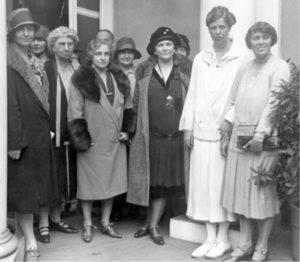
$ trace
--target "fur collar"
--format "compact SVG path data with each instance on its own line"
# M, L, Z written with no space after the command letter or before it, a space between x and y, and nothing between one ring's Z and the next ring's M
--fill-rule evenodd
M154 56L150 56L143 62L137 67L136 74L136 78L137 80L141 80L142 78L147 77L151 75L153 69L157 63L157 58ZM179 67L180 72L189 76L191 75L192 63L192 61L188 58L182 55L176 54L174 56L174 64Z
M44 88L43 88L35 75L34 71L27 62L23 60L17 52L12 44L8 44L7 49L7 65L14 70L20 75L33 91L39 100L42 104L43 107L49 115L48 91L49 93L48 84L48 80L45 75L45 84Z
M97 83L95 72L91 66L87 65L81 65L78 70L75 71L72 77L72 82L74 86L78 89L83 97L87 99L98 103L101 97L100 89ZM117 67L110 66L108 70L114 77L117 83L118 90L126 97L130 94L130 84L129 80L122 70Z

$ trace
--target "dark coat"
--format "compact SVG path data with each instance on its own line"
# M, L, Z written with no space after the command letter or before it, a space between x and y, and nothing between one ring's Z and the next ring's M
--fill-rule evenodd
M69 135L67 123L68 123L67 115L68 107L68 103L64 85L62 80L60 80L61 89L61 93L60 132L60 140L59 146L56 146L56 142L55 137L52 141L54 149L55 160L56 164L56 172L60 195L60 198L72 199L76 197L76 152L70 147L68 147L69 179L67 183L67 171L66 150L66 146L64 146L64 143L69 140ZM45 70L48 77L49 83L49 94L50 116L50 128L53 133L57 132L56 131L56 117L57 83L57 64L56 59L52 58L45 63ZM68 191L71 195L66 195Z
M153 69L157 63L155 56L149 58L138 66L136 72L137 86L135 90L134 101L134 107L137 114L136 132L131 144L130 148L129 165L128 184L127 201L131 203L146 206L148 206L149 202L150 178L149 139L149 129L148 106L148 88ZM178 66L182 85L182 97L185 98L189 83L192 65L191 60L181 55L175 55L174 60L174 64ZM187 184L188 168L187 161L188 157L188 153L185 149L184 155L186 184Z
M8 46L7 69L8 114L8 150L21 150L21 155L19 160L13 160L8 156L8 210L23 213L37 213L40 207L48 205L58 197L57 185L54 174L54 160L50 134L49 107L44 97L46 95L39 86L37 79L29 65L23 60L20 57L11 46Z

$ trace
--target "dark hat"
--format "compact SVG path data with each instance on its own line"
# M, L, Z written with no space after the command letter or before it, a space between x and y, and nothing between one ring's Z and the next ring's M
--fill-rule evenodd
M136 48L135 43L133 39L129 37L123 37L119 39L116 44L115 56L116 56L121 52L127 50L129 50L133 52L134 54L134 58L137 59L141 58L142 55L141 54Z
M34 22L33 20L30 12L29 9L25 8L14 9L8 16L7 19L7 35L11 34L13 32L19 27L23 25L29 24L34 26L35 31L37 31L38 30L40 26L39 24Z
M155 47L158 42L165 40L169 40L173 42L175 46L177 46L179 42L179 40L177 34L172 31L173 30L167 27L159 27L156 31L152 33L149 44L148 44L147 48L147 52L151 55L155 54L154 53Z
M50 32L48 28L42 25L41 24L39 30L35 33L35 37L37 38L41 38L45 40L46 42L47 40L47 38Z
M191 52L190 51L189 40L185 35L181 34L177 34L177 35L179 39L179 45L178 43L177 47L182 47L186 49L187 53Z

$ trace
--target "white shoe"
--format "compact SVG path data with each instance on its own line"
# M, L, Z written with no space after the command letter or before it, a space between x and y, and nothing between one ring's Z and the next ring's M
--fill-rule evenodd
M214 245L205 255L206 258L217 258L222 256L232 248L230 242L216 242Z
M212 248L214 244L212 242L206 241L201 245L201 246L194 250L191 256L194 258L199 258L204 257L205 254Z

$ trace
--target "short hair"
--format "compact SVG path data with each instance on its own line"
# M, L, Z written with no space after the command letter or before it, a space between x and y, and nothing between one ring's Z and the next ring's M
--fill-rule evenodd
M107 32L110 36L113 43L115 40L114 34L109 30L107 29L100 29L98 33L97 34L96 39L98 35L100 32Z
M109 47L110 55L110 60L111 60L113 56L112 55L112 46L107 43L107 42L99 40L100 39L94 39L90 41L87 46L86 51L85 57L85 61L84 61L86 65L91 65L92 63L93 56L95 55L95 51L99 48L101 47L99 46L105 45Z
M59 26L50 32L47 38L47 43L49 52L53 55L53 48L57 40L61 37L68 37L73 40L74 48L74 50L79 41L76 31L68 27L63 26Z
M251 49L251 45L250 40L253 34L259 32L271 36L272 41L271 42L271 46L275 45L277 42L277 34L275 29L273 26L266 22L263 22L259 21L261 22L257 22L249 28L245 38L245 42L246 42L248 48Z
M236 23L236 19L233 13L230 12L227 7L221 6L216 6L211 9L211 11L207 14L206 19L206 25L208 28L210 24L216 21L221 18L223 18L225 22L229 27L230 28Z

